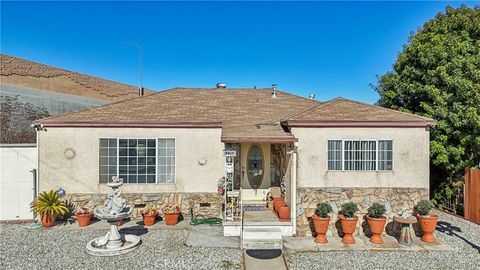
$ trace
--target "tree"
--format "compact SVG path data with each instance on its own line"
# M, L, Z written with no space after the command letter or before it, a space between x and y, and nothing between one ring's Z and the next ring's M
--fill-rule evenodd
M0 98L1 111L0 118L0 143L36 143L36 135L35 131L31 126L32 122L39 119L49 116L47 109L42 107L37 107L27 102L22 102L18 100L18 97L2 96Z
M439 12L434 19L428 21L417 32L410 35L408 42L403 48L393 66L393 70L379 77L377 83L374 87L380 96L377 105L417 114L435 119L439 122L431 131L431 184L436 202L441 204L444 199L451 196L453 186L463 179L464 168L478 165L480 161L480 7L471 8L464 6L458 8L447 7L445 13Z

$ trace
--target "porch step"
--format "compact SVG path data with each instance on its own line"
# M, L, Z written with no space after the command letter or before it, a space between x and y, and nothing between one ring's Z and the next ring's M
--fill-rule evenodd
M283 245L282 234L281 230L278 228L260 228L256 227L250 228L244 226L242 236L242 249L282 249Z
M243 210L246 211L263 211L267 210L266 203L265 201L247 200L249 201L242 201Z

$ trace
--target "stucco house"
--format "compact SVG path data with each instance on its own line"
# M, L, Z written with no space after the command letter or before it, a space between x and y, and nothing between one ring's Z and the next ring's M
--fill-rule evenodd
M318 201L330 201L336 209L345 201L357 202L363 214L372 202L385 202L390 213L406 208L412 208L417 201L429 197L429 130L436 122L431 119L341 98L321 102L301 97L277 90L275 86L265 89L228 89L221 85L213 89L177 88L84 110L42 119L36 123L39 162L38 166L39 190L65 189L68 197L76 203L93 207L100 205L109 189L105 184L113 176L119 175L126 184L121 188L128 203L140 209L146 205L162 205L172 201L180 206L184 215L188 215L190 209L208 216L224 216L224 235L240 235L240 228L260 226L280 228L283 235L311 235L309 220ZM283 195L291 210L290 220L284 221L278 220L271 210L264 208L267 192ZM216 193L221 177L226 177L225 196ZM250 218L246 216L251 209L262 215ZM270 219L259 220L262 216Z

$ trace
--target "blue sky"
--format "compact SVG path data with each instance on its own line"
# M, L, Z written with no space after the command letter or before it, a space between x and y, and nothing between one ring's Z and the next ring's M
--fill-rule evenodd
M222 80L230 87L269 87L275 82L281 89L304 96L314 92L319 101L341 96L374 104L378 97L368 84L376 82L376 75L390 70L398 52L407 41L409 34L448 6L460 6L460 2L239 2L7 2L1 2L1 51L8 54L100 77L135 85L139 85L138 52L136 48L122 45L122 41L135 42L143 47L143 85L147 88L161 90L178 86L211 87ZM470 7L480 2L467 2Z

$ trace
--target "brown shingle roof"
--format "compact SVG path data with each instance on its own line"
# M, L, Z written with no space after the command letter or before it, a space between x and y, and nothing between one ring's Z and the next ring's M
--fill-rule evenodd
M327 121L368 122L374 121L389 122L403 121L425 127L430 119L344 99L337 99L323 103L279 91L276 98L271 97L271 89L210 89L188 88L175 88L147 96L126 100L81 111L42 119L40 123L49 126L115 126L119 127L134 126L142 126L159 127L170 126L193 127L197 126L210 127L222 127L222 141L237 141L251 139L260 140L294 140L293 136L281 126L280 122L299 123L294 121L308 121L312 123Z
M29 87L81 96L96 98L113 101L117 101L137 97L139 92L138 87L95 77L30 61L0 53L0 73L3 83L9 83ZM154 92L150 90L144 90L145 95Z
M337 98L318 105L291 117L287 119L290 124L303 122L419 122L429 124L435 123L435 120L417 115L402 112L386 108L363 103L342 98Z

